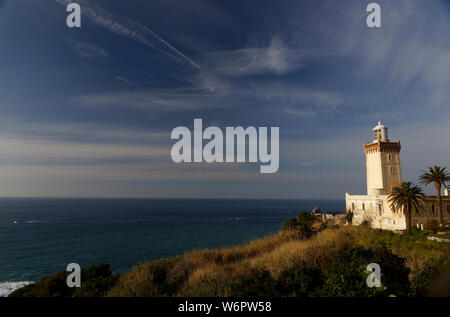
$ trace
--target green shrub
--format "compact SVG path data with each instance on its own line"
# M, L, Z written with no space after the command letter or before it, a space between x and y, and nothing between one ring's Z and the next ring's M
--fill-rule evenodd
M417 297L420 296L426 296L432 287L432 283L436 280L444 263L443 259L431 259L424 267L412 280L412 286L409 295Z
M253 268L248 272L237 276L230 286L230 296L235 297L270 297L277 296L276 285L276 281L272 277L269 271L264 268Z
M320 270L321 269L309 267L304 264L300 264L290 268L285 269L280 272L277 282L277 291L279 296L293 296L297 297L314 295L315 292L320 288L323 283L323 276Z
M425 229L434 233L438 232L440 229L439 222L435 219L431 219L433 220L429 220L426 224L425 222L424 229Z
M178 258L160 259L154 261L142 263L138 266L133 268L130 272L120 277L115 286L109 293L110 296L142 296L146 297L163 296L172 296L176 294L190 274L191 266L188 261Z
M352 211L348 211L346 214L346 221L350 224L352 224L352 221L354 214Z
M97 266L93 265L86 269L81 270L81 288L69 288L66 282L67 276L71 273L64 270L57 273L51 276L45 277L38 282L21 288L11 293L8 297L93 297L104 296L116 283L117 277L112 274L109 264L102 263Z
M302 238L308 238L312 236L314 232L313 227L313 225L316 220L315 216L310 213L311 212L305 211L303 211L299 213L299 215L295 218L291 218L286 221L283 225L283 230L296 230L300 232Z
M283 230L293 230L297 229L298 225L298 222L296 217L292 218L290 218L284 222L283 226L282 227Z

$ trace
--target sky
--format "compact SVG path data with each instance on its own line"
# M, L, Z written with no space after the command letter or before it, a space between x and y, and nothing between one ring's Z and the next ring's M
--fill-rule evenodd
M66 0L0 0L0 197L134 197L203 198L344 198L345 193L365 194L365 165L363 144L372 139L372 129L380 120L388 127L390 139L402 143L401 159L403 179L417 182L420 171L432 165L450 165L450 0L380 0L382 28L368 28L366 22L368 1L354 0L333 1L267 0L225 1L203 0L78 0L82 10L82 28L66 27ZM202 118L204 126L233 127L280 127L280 168L276 174L259 174L259 163L173 163L169 152L175 141L170 139L171 130L178 126L193 127L194 118Z

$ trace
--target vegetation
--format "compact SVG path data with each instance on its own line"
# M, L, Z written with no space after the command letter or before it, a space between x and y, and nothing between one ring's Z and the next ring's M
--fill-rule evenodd
M434 184L436 190L437 206L439 221L441 225L444 221L443 218L442 205L441 190L442 186L446 189L446 182L450 182L450 173L446 172L446 167L434 166L433 167L429 167L428 172L424 172L419 178L420 182L425 185Z
M393 193L389 196L388 200L392 209L397 212L403 211L406 219L406 230L408 237L411 232L411 215L414 210L419 213L424 209L424 202L425 196L420 188L410 182L403 182L397 187L393 188Z
M105 296L110 288L112 288L116 282L118 277L113 275L109 264L102 263L97 266L93 265L86 269L81 269L81 279L82 283L80 288L71 288L67 287L66 280L70 272L65 271L61 271L49 277L45 277L38 283L28 285L17 290L10 294L9 297L94 297Z
M297 225L289 226L285 224L285 229L276 234L231 248L193 251L179 257L142 263L135 267L128 273L118 276L112 276L109 266L103 264L98 267L92 267L82 273L82 288L69 290L65 284L66 272L60 272L35 284L27 286L14 292L11 296L272 296L423 296L427 294L440 269L449 265L450 245L427 240L427 232L412 229L409 238L389 231L377 230L362 226L344 226L335 229L317 230L308 215L303 214L296 218ZM366 270L368 263L377 263L381 266L382 280L382 288L368 288L365 281L369 273ZM312 225L308 228L313 232L309 238L305 237L306 222ZM286 224L293 224L295 220L288 220Z
M311 236L317 231L320 226L322 222L315 216L311 213L307 211L301 211L297 217L291 218L286 221L283 225L283 230L295 230L300 233L301 237L305 238L309 238Z
M348 211L346 214L346 220L348 224L352 224L352 222L354 214L352 211Z

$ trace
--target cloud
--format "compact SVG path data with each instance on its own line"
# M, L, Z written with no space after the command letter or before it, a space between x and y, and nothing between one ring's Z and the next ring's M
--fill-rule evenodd
M308 118L314 117L318 114L317 113L313 111L297 109L289 108L284 108L284 113L285 113L289 115L293 115L303 117L310 117Z
M128 85L133 86L133 87L142 89L143 87L140 85L124 77L120 76L116 76L115 79L122 82L127 84Z
M99 107L107 107L134 108L142 110L168 111L172 112L181 111L188 111L198 109L219 108L223 108L232 106L236 106L232 99L225 100L217 98L214 93L209 92L196 89L180 89L176 90L164 89L155 89L151 90L147 90L110 92L98 93L80 96L75 98L77 105L90 107L94 106Z
M9 117L0 119L0 125L3 129L0 132L0 139L21 140L32 140L30 139L60 141L75 140L92 144L94 143L107 144L147 144L151 145L166 144L170 137L170 132L153 131L148 129L128 128L97 123L81 123L37 122L25 122L13 117Z
M109 56L108 52L99 46L97 45L84 42L77 41L73 39L69 39L68 41L69 43L76 53L85 58L93 58L98 57L105 58L109 57Z
M61 160L96 160L129 159L135 158L144 159L148 159L158 157L169 157L169 152L168 148L145 145L136 146L124 144L107 144L80 142L62 141L34 138L24 138L18 139L0 138L0 146L2 150L0 157L3 160L32 160L32 161L56 159Z
M135 21L129 19L125 19L110 13L105 9L99 5L82 0L77 0L82 9L82 14L98 25L105 28L111 32L137 41L149 47L164 53L177 61L186 63L199 70L200 66L173 46L147 27ZM65 6L72 2L71 0L54 0L55 2Z
M304 65L301 60L302 56L301 52L291 49L278 37L272 37L269 45L265 47L255 48L247 48L230 51L221 51L209 53L206 60L204 62L211 71L217 74L234 77L263 74L268 73L280 75L298 70Z
M400 0L402 1L391 1L383 3L382 28L375 30L370 30L354 26L359 32L355 33L353 37L354 44L347 54L355 56L359 56L364 60L364 64L357 70L366 77L375 76L385 83L384 90L397 93L407 89L418 91L427 96L429 105L438 104L444 105L448 104L450 81L450 38L441 35L450 29L450 21L448 17L448 9L444 1L435 1L427 2L426 9L421 1ZM339 34L338 38L347 37L347 34ZM358 19L353 23L361 23ZM357 8L352 8L353 13Z

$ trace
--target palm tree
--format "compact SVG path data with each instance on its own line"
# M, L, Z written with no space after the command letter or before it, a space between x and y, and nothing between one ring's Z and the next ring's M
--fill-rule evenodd
M446 182L450 182L450 174L446 171L446 167L435 166L429 167L428 172L423 171L423 174L419 178L420 183L427 185L434 183L436 191L436 195L438 202L437 206L439 221L441 223L443 223L442 205L441 192L441 188L443 185L446 189Z
M407 236L409 236L411 229L411 216L413 211L419 212L423 210L425 196L420 188L414 184L410 182L403 182L397 187L393 188L393 192L389 196L388 200L392 209L396 212L403 210L405 217L406 224Z

